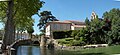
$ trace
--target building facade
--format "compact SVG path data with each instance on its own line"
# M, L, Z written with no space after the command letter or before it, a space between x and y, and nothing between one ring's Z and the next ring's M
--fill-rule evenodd
M86 27L84 22L74 21L67 20L65 21L58 21L48 22L46 25L46 34L45 32L46 37L52 37L53 35L51 34L55 31L64 31L75 30L79 30L81 28Z
M21 40L30 39L29 34L27 33L16 33L15 36L15 40Z
M67 20L64 22L70 22L71 24L71 30L80 30L80 28L86 27L85 23L83 22L77 21Z
M69 22L64 22L58 21L55 21L47 23L46 30L46 36L48 37L52 36L52 32L57 31L66 31L71 30L71 23Z

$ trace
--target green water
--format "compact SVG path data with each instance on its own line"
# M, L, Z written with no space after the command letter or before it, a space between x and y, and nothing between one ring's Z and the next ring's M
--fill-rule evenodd
M41 48L38 46L21 46L18 48L17 55L108 55L119 54L120 55L120 45L116 45L118 46L112 46L97 48L83 49L77 50L79 51L71 50L73 51L69 50L57 50L53 49L51 50L43 48Z
M17 50L17 55L62 55L62 52L61 54L62 51L56 51L52 49L52 50L47 49L43 48L41 48L38 46L19 46L19 48Z
M38 46L20 46L17 51L17 55L40 55L41 54L40 49Z

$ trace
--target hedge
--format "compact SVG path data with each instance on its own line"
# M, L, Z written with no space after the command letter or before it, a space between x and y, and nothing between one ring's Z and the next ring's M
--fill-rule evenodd
M56 39L66 38L71 37L71 35L72 31L54 31L53 34L53 38Z

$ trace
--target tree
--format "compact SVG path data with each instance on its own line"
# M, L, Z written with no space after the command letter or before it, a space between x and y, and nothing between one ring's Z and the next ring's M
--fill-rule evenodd
M4 29L2 27L0 30L0 39L1 41L4 35Z
M32 39L32 34L34 31L33 27L32 26L28 28L27 31L29 34Z
M96 18L91 20L91 22L90 22L87 19L84 21L90 25L87 25L87 28L85 28L86 32L87 35L86 35L86 39L89 40L89 43L96 44L96 43L104 43L105 41L104 41L104 36L103 35L104 35L104 31L102 30L102 27L104 25L104 21L102 19L98 18L98 16L97 15ZM89 22L89 23L88 22ZM87 42L88 42L88 41Z
M24 19L17 20L15 21L19 21L15 23L16 29L15 27L17 34L17 36L18 38L18 34L21 33L21 37L24 30L25 31L32 27L34 22L35 21L31 18L28 18Z
M85 20L85 21L87 28L90 24L90 20L89 22L88 16Z
M75 36L79 33L79 30L73 30L71 34L71 35L75 40Z
M45 11L41 12L39 16L41 17L39 21L39 25L38 23L39 29L43 29L42 28L44 29L41 31L45 32L45 28L46 24L47 23L51 21L59 21L56 19L57 18L53 16L50 11Z
M108 27L111 29L107 32L107 35L109 39L107 39L111 41L111 43L120 43L120 9L112 8L114 9L109 10L111 11L106 11L103 15L104 18L109 20L111 21L106 23L108 23ZM108 40L108 42L109 42L109 41Z
M9 4L8 2L8 7L12 9L8 9L12 14L7 14L8 19L7 17L6 19L8 20L5 22L5 33L3 41L3 43L6 45L4 46L12 44L14 41L15 36L14 38L15 31L15 24L16 22L17 24L16 19L22 20L21 19L31 18L32 15L36 14L39 9L40 11L40 9L42 6L44 2L43 2L39 0L30 0L32 1L26 0L13 0L15 1L12 0ZM2 10L2 14L0 14L0 17L1 15L3 20L6 16L5 14L7 9L7 4L6 2L5 2L1 2L0 5L0 13Z

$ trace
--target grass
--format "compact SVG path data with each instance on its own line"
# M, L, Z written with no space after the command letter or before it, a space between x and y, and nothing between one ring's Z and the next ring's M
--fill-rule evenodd
M112 46L104 47L96 48L84 49L76 50L78 51L72 50L63 50L61 51L62 50L58 51L60 53L56 55L106 55L116 54L120 54L120 45L116 45L118 46ZM67 42L66 39L57 39L57 41L66 42ZM68 38L67 40L68 40L72 38ZM62 53L63 54L61 54L61 53Z
M73 38L65 38L61 39L56 39L59 43L60 44L69 44L72 39L73 41Z
M107 47L95 48L85 49L81 49L77 51L71 51L65 50L61 50L61 53L56 55L61 55L62 52L62 55L107 55L116 54L120 54L120 45L116 45L118 46L111 46Z
M69 40L73 40L73 38L64 38L62 39L55 39L58 41L62 41L60 40L65 41L67 40L65 39Z
M119 53L120 55L120 45L116 46L112 46L108 47L96 48L88 49L80 50L84 53L100 53L113 54L118 54Z

